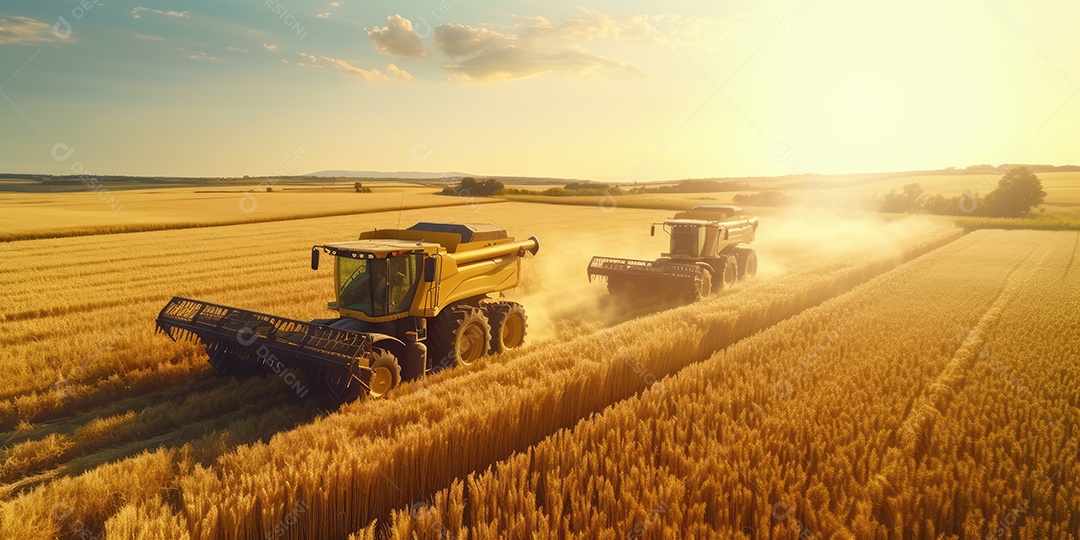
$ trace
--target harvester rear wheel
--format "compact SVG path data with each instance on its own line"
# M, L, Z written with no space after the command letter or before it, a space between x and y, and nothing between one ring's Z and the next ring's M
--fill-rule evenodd
M756 252L752 249L744 248L733 248L730 250L737 262L737 276L739 281L756 275L758 263Z
M478 360L488 353L491 340L491 329L489 321L480 308L464 305L447 307L436 316L430 332L429 345L435 353L433 359L437 367L451 367L458 364L467 366Z
M491 353L500 353L519 346L523 344L526 335L527 319L523 306L515 302L496 302L487 305L487 313L490 324L491 340Z

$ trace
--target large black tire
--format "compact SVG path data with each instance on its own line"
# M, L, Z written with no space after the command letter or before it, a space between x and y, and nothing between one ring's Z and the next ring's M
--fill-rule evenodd
M401 375L403 380L413 380L422 378L425 374L427 366L428 351L425 342L415 342L407 343L404 352L404 357L398 359L401 366Z
M434 370L463 365L468 365L478 360L488 353L491 340L491 330L489 322L483 311L479 308L466 305L457 305L443 309L434 319L429 328L428 346L432 353L430 361Z
M737 262L737 276L740 281L756 275L758 263L756 252L752 249L744 248L733 248L729 250L735 258Z
M490 326L491 340L490 350L493 354L505 352L510 349L518 347L523 344L527 331L527 318L523 306L515 302L499 301L485 305Z
M325 382L329 396L338 404L344 404L355 400L363 396L369 396L375 398L382 397L401 382L400 367L395 356L382 348L375 347L367 358L371 371L355 365L348 373L331 374Z
M387 351L376 347L373 351L374 357L370 364L371 374L368 384L370 397L378 398L383 397L391 390L399 385L402 381L401 368L397 358Z
M702 269L701 278L697 284L698 288L696 298L694 299L699 300L705 298L712 292L720 289L714 279L713 271L712 267L705 263L696 263Z
M738 278L737 262L735 257L731 255L720 254L722 273L721 271L722 283L720 288L727 288L733 285Z

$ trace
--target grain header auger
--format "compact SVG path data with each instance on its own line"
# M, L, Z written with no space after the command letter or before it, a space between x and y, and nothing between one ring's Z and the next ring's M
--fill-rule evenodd
M246 374L269 368L279 375L294 370L304 373L306 381L321 381L336 401L345 403L362 395L381 396L401 382L442 368L474 362L486 355L522 345L526 332L526 315L521 304L488 297L518 285L521 258L540 249L536 236L519 242L507 236L506 230L490 224L419 223L405 230L377 230L362 233L359 240L313 246L310 267L317 270L321 251L334 257L335 300L327 308L338 313L338 318L299 321L175 296L160 312L156 327L174 339L187 339L203 343L211 365L219 375Z
M757 217L744 217L739 206L697 206L661 223L653 224L650 234L655 235L658 224L671 235L669 251L654 261L624 259L596 256L591 260L588 270L589 280L606 278L610 295L633 301L650 300L694 301L733 284L738 280L755 275L757 270L757 256L754 250L738 246L754 240L759 223Z

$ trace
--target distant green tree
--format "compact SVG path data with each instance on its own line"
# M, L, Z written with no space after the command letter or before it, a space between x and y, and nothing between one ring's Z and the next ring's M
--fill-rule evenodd
M440 194L465 197L480 196L496 196L505 194L505 187L500 181L491 178L484 180L480 180L470 177L466 177L461 180L458 185L451 187L447 187L442 190Z
M1018 167L1010 170L999 180L996 188L983 199L979 213L994 217L1020 217L1028 215L1032 208L1037 207L1043 203L1047 194L1044 190L1040 179L1025 167Z
M879 198L878 203L878 208L879 212L896 213L914 212L920 210L919 200L923 193L922 187L917 183L905 184L900 191L893 190Z

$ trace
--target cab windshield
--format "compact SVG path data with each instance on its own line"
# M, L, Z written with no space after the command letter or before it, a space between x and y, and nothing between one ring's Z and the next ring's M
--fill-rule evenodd
M704 240L703 229L697 226L675 225L671 231L671 254L692 257L700 257L704 246Z
M339 304L342 308L360 312L373 317L390 315L407 311L411 306L418 283L421 254L403 254L385 258L363 259L354 259L346 257L337 257L337 281Z

